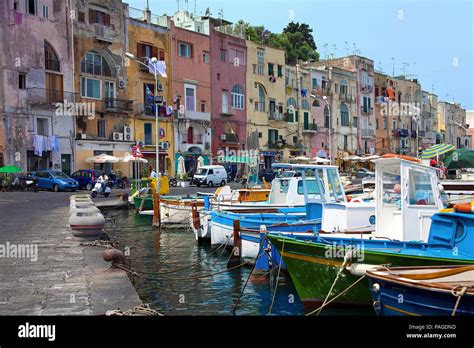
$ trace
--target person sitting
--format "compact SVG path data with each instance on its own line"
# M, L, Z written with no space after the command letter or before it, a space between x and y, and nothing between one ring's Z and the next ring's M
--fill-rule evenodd
M105 187L107 183L109 178L108 177L105 173L106 172L102 172L98 179L97 178L97 182L101 184L102 188L102 190L105 190Z

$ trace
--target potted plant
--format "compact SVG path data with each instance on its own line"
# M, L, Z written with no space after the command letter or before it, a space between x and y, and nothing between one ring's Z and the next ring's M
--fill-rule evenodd
M179 178L179 185L184 188L190 186L190 184L188 180L188 173L183 174L179 175L178 180Z

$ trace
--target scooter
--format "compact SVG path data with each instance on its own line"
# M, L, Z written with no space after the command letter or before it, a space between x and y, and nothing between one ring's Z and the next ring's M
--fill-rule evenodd
M174 177L170 177L169 180L169 185L173 187L177 187L178 182L176 178Z
M96 198L98 194L101 194L107 197L111 194L111 189L109 185L107 184L103 186L103 184L98 182L96 182L94 187L91 192L92 198Z

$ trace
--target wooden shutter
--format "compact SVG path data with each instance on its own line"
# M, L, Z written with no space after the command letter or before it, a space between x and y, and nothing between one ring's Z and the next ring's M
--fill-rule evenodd
M137 58L139 58L143 57L143 45L141 43L137 43L137 54L136 52Z
M161 61L165 61L165 53L163 49L160 49L159 52L159 60Z
M96 11L92 9L89 9L89 22L90 24L95 23L96 23Z
M152 47L152 57L149 58L155 57L158 58L158 48L153 46Z
M108 27L110 27L110 14L106 14L108 13L104 14L105 19L104 20L104 25Z
M83 12L78 12L78 21L82 23L85 23L85 13Z

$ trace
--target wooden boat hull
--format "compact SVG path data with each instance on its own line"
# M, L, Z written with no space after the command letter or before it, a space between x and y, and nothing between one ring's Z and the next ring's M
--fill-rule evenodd
M455 281L456 275L449 277L444 277L446 283L439 283L439 280L431 282L409 279L396 275L400 272L414 272L421 274L428 272L445 272L456 271L466 268L462 266L450 267L441 266L435 267L391 268L389 273L384 269L379 269L366 273L369 278L371 292L375 310L377 315L390 316L396 315L399 316L429 316L433 315L440 316L452 316L458 297L453 294L452 290L459 292L464 285L470 286L470 290L466 291L460 299L458 306L453 314L458 315L474 315L474 271L469 272L470 282L465 282Z

